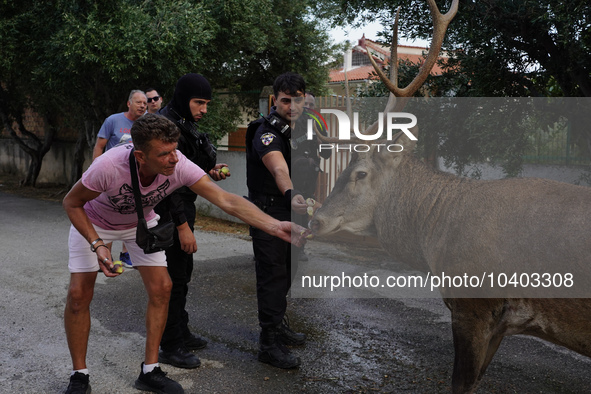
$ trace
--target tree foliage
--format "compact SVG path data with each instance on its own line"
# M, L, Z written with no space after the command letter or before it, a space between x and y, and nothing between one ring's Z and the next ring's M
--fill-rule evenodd
M51 2L36 0L4 0L0 5L0 82L0 112L6 120L3 125L12 125L28 106L47 117L50 127L59 134L70 128L78 131L78 168L72 180L79 178L85 151L93 144L99 127L109 114L126 110L125 103L130 90L154 87L166 98L170 98L179 77L189 72L197 72L207 76L215 90L254 91L271 84L276 76L285 70L300 72L311 86L322 87L328 76L328 62L335 48L329 42L327 34L308 19L309 9L305 2L258 0L107 0L99 2L87 0L58 0ZM202 125L216 139L235 128L239 115L239 104L256 105L258 98L256 94L241 95L241 102L223 100L224 105L211 105L210 114L215 121ZM26 132L15 130L14 136L29 144Z
M443 48L451 53L456 61L452 64L456 70L469 76L470 91L464 91L465 95L478 96L591 96L591 3L585 0L562 1L552 0L460 0L459 11L449 26ZM400 31L406 37L412 39L429 39L432 33L432 22L426 1L419 0L316 0L315 5L317 14L329 20L333 25L360 24L376 19L382 23L384 30L381 34L385 42L389 42L396 9L400 7ZM437 1L439 8L443 13L449 9L452 0Z
M448 28L442 49L452 56L443 75L428 82L430 92L463 97L591 97L591 3L586 0L561 1L553 0L460 0L458 12ZM428 140L438 139L439 154L449 163L454 163L460 173L471 162L492 159L502 164L506 174L515 175L520 171L522 154L527 147L527 134L532 128L490 130L467 123L462 127L439 128L436 136L429 136ZM410 39L430 39L434 26L425 0L316 0L315 12L334 25L361 25L371 20L379 20L384 27L381 37L383 43L390 44L395 11L400 7L400 33ZM588 146L591 153L591 131L579 122L572 121L573 138L582 146ZM452 0L436 1L442 14L449 9ZM576 112L584 109L575 108L564 115L576 119ZM405 72L414 72L408 68L400 73L403 78Z

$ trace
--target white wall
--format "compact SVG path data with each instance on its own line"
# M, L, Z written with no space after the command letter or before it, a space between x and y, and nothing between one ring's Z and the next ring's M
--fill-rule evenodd
M241 196L247 196L248 192L246 184L246 152L222 151L218 150L218 163L224 163L228 165L231 172L231 176L225 180L217 182L217 185L225 190ZM241 221L227 214L217 207L210 203L202 197L198 197L196 204L198 212L206 215L233 221L239 222Z
M41 171L37 180L38 183L43 183L68 184L70 180L70 175L73 168L73 164L75 144L68 142L54 142L49 151L44 157ZM28 170L30 160L30 156L24 152L12 138L2 138L0 141L0 172L5 173L14 174L20 178L24 179ZM91 153L87 150L86 155L85 168L90 165Z

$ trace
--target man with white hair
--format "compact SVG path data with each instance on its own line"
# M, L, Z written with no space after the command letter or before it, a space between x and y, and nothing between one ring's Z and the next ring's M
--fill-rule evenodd
M130 130L135 120L136 120L146 112L147 104L147 98L145 93L140 90L132 90L127 101L128 111L114 114L108 117L100 128L96 142L93 151L93 160L111 148L130 139Z

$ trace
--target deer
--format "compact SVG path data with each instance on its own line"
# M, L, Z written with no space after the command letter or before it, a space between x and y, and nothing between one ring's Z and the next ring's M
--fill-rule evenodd
M585 287L591 277L591 221L588 216L591 211L591 188L537 178L512 178L496 180L480 180L464 178L437 170L423 162L411 153L417 141L400 132L395 140L405 148L398 153L370 151L353 153L350 163L338 178L333 189L320 208L316 210L308 225L317 238L343 231L375 237L391 258L437 276L443 272L490 271L492 267L500 271L510 272L521 266L530 269L567 268L577 273L575 281ZM475 391L504 337L517 334L531 335L591 357L591 298L560 298L559 293L539 293L533 298L516 294L492 293L495 298L469 297L441 288L441 296L450 313L455 357L451 384L453 393L471 393ZM385 112L402 109L404 100L419 89L435 63L448 25L457 12L458 0L454 0L447 13L442 14L433 0L428 0L434 26L433 41L422 69L406 88L398 88L396 78L396 56L392 56L390 79L371 59L378 75L391 92ZM341 141L317 134L324 143ZM397 13L393 38L393 49L396 45ZM413 135L418 136L418 128L412 128Z

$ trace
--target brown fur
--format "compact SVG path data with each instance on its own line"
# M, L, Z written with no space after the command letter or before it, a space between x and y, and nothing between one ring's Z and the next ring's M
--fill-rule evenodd
M335 188L311 222L312 229L320 236L343 230L359 234L374 233L384 248L393 258L434 274L472 272L572 272L578 288L584 290L591 278L591 224L587 218L591 208L591 189L543 179L528 178L482 181L461 178L429 168L411 155L371 152L356 156L337 181ZM443 291L442 295L447 306L451 311L455 356L452 383L453 393L469 393L475 390L504 336L518 334L534 335L591 357L591 298L518 298L498 293L499 298L458 298L456 294ZM534 297L560 297L564 290L541 289ZM405 150L412 150L413 144L406 139Z

